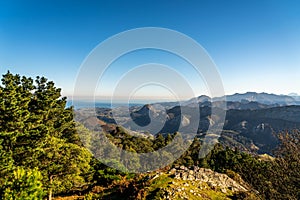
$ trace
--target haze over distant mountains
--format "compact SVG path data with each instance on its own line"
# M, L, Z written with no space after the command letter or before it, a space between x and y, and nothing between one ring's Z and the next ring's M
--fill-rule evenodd
M196 100L199 104L207 101L213 102L226 100L228 102L239 102L244 103L255 102L268 105L300 105L300 96L296 93L291 93L288 95L281 95L265 93L249 92L244 93L237 93L230 95L226 95L223 97L216 97L212 98L206 95L203 95L186 100L181 102L182 105L188 105L194 103ZM106 98L106 100L104 100L99 97L102 100L95 100L95 102L93 97L85 99L78 98L74 98L73 100L75 107L81 107L79 108L88 107L94 107L96 103L96 107L101 107L103 103L104 107L110 107L110 98ZM151 101L153 105L156 103L167 106L173 106L179 104L179 102L172 101L154 100L147 99L144 97L145 100L133 100L132 104L130 101L130 106L136 105L149 104ZM127 100L121 101L120 99L115 105L125 106L127 104ZM69 101L68 105L72 105L72 101Z
M238 101L240 102L245 100L250 102L252 101L261 103L266 104L273 104L288 105L292 105L299 104L300 102L297 101L294 97L286 95L280 95L264 93L248 92L247 93L241 94L237 93L232 95L227 95L226 98L227 101ZM213 100L218 100L218 98L217 98Z
M300 105L300 96L280 95L264 93L248 92L246 93L238 93L231 95L227 95L223 97L218 97L212 98L208 96L204 95L198 96L200 97L193 98L187 101L183 102L184 105L189 105L196 101L199 103L203 103L208 101L211 102L223 101L225 100L228 102L239 102L245 104L252 102L256 102L260 104L279 106L288 105Z
M203 95L187 101L181 102L164 102L142 105L137 105L129 107L129 116L127 107L112 108L96 108L96 117L94 109L89 108L84 108L76 110L76 119L88 127L101 126L106 132L114 132L118 125L136 133L150 133L154 135L158 133L168 134L178 131L179 127L183 127L180 131L187 135L195 131L200 138L206 135L209 126L217 126L219 122L217 114L212 114L212 108L216 107L221 110L226 109L226 116L222 134L219 141L230 146L237 147L242 150L250 152L256 151L260 153L272 153L272 149L278 144L278 140L276 136L280 131L291 130L296 128L300 129L300 102L294 97L286 95L279 95L263 93L248 92L243 94L235 94L224 97L212 98ZM218 104L226 99L227 108L219 108ZM199 107L200 115L200 121L195 114L194 109ZM153 118L158 119L153 126L148 126ZM154 129L159 126L160 121L163 125L160 130ZM189 112L182 114L182 108ZM198 130L193 129L198 126ZM112 113L117 113L117 116Z

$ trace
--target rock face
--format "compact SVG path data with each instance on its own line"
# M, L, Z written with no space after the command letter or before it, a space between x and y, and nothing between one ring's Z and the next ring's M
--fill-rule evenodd
M168 172L156 172L149 180L149 184L147 188L150 188L146 197L146 199L166 199L171 200L176 199L195 200L202 199L206 200L211 199L225 199L223 200L237 199L258 200L259 198L257 191L253 190L247 183L243 181L239 175L234 173L235 172L230 172L234 178L234 180L227 175L215 172L209 169L201 168L196 166L189 168L184 166L180 166L167 171Z
M207 183L207 185L213 189L218 189L224 193L229 192L227 191L236 192L245 192L249 191L249 189L247 185L243 183L242 184L238 183L229 177L225 174L218 173L213 171L210 169L200 168L195 166L191 169L182 166L178 168L174 168L170 170L170 174L174 175L175 179L194 181L201 183Z

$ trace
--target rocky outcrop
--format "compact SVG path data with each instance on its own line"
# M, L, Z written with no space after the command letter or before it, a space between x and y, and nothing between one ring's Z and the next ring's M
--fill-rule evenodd
M171 200L175 199L194 200L203 199L207 200L212 199L234 199L257 200L259 199L258 192L252 189L247 183L243 181L239 175L231 171L228 171L230 178L228 175L215 172L210 169L200 168L196 166L189 168L182 166L181 167L177 167L164 172L163 171L159 171L151 175L151 178L147 179L148 183L146 189L147 190L145 198L148 199L166 199Z
M182 166L180 167L171 169L169 173L173 175L175 179L194 181L195 181L201 184L202 183L206 183L209 187L213 189L217 189L224 193L227 193L228 191L235 192L246 192L250 190L250 188L243 182L244 183L239 183L234 180L226 175L227 174L223 174L215 172L210 169L201 168L194 166L194 167L189 169L189 168Z

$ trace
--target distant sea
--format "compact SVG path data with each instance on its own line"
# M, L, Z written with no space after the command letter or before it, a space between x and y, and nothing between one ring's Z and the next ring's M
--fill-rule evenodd
M112 106L111 102L107 101L94 101L96 102L88 101L67 101L67 107L74 106L75 109L86 108L92 108L96 107L103 108L113 108L126 106L141 106L148 103L150 102L145 102L131 103L127 104L129 103L119 102L121 103L114 103Z

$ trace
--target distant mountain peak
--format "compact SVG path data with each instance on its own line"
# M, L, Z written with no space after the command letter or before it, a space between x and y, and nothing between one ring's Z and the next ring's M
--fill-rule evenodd
M291 96L285 95L281 95L271 94L263 92L262 93L252 92L247 92L245 93L236 93L232 95L226 95L226 99L227 101L236 102L244 102L242 101L256 102L269 105L271 104L288 105L297 105L297 103L296 99ZM221 97L216 97L218 98L214 98L214 101L218 101L221 100Z
M146 104L141 108L144 109L151 110L152 109L152 105L150 104Z
M300 96L296 93L289 93L288 96Z

